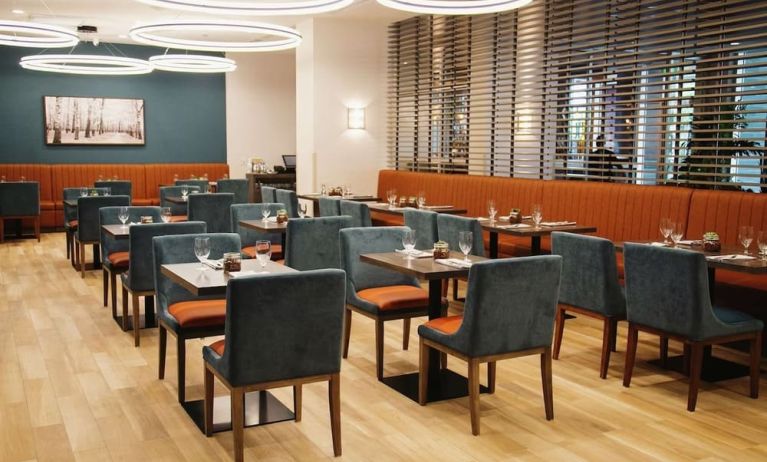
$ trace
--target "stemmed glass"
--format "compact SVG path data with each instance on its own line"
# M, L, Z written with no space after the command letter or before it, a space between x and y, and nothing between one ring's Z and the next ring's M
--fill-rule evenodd
M300 218L305 218L307 214L307 205L302 203L303 204L299 204L298 209L298 213Z
M391 189L387 191L387 198L389 205L390 208L395 208L396 204L397 193L395 189Z
M195 239L194 248L195 254L201 264L199 270L205 271L207 268L204 262L205 262L210 254L210 239L207 237L197 237Z
M189 189L186 187L182 187L181 191L182 197L185 200L187 200L187 197L189 193Z
M163 207L161 210L161 218L164 223L169 223L171 220L171 216L172 216L170 207Z
M406 259L413 259L412 254L415 247L416 239L415 235L415 231L411 229L407 229L404 233L402 237L402 244L405 250L406 255Z
M327 188L326 184L322 184L321 186L321 190L320 194L323 196L326 196L327 194Z
M262 221L266 223L271 212L269 209L265 207L265 208L262 209Z
M673 246L677 246L679 242L682 238L684 234L683 224L680 222L671 222L671 231L670 235Z
M488 203L488 217L490 221L490 222L494 222L497 214L497 211L496 206L494 200L489 200Z
M661 218L660 222L659 227L661 234L664 239L664 244L668 244L670 242L669 239L673 228L674 222L669 218Z
M542 221L542 208L539 204L535 204L532 206L532 210L531 217L534 224L535 228L539 228Z
M757 242L759 250L762 260L767 260L767 230L760 230L757 236Z
M418 193L417 200L417 206L420 210L421 209L426 205L426 201L425 194L423 191Z
M256 257L262 269L263 270L271 259L272 252L271 247L271 242L266 240L260 240L255 243L256 253ZM265 270L261 272L266 272Z
M86 197L88 194L88 188L86 187L84 187L80 189L80 197Z
M129 218L128 206L121 206L118 212L118 218L121 222L123 227L125 227L126 223Z
M469 260L468 256L471 252L473 245L473 233L468 231L459 232L459 247L461 251L464 255L464 261L468 262Z
M104 196L110 196L111 194L111 188L106 188L104 191Z
M749 248L753 240L754 236L754 231L753 226L741 226L739 229L739 242L743 245L744 249L744 254L749 256Z

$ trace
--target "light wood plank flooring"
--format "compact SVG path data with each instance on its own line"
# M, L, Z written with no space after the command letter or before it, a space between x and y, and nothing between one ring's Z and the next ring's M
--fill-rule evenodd
M607 381L597 378L602 327L587 318L568 321L560 360L554 362L554 421L544 420L538 359L531 357L499 363L497 393L481 396L482 436L472 437L466 398L420 407L375 380L372 321L354 315L349 359L341 367L343 460L416 461L568 460L767 461L767 398L748 399L746 378L703 386L695 414L686 412L687 381L679 375L660 371L644 363L657 354L657 340L641 334L638 364L631 389L621 387L626 330L621 326L618 353L614 354ZM121 332L101 302L101 272L88 272L84 281L65 259L64 234L44 234L40 245L31 239L0 244L0 461L231 460L231 433L204 438L176 402L175 346L169 341L167 380L157 380L157 330L142 332L141 348L134 348L131 333ZM287 461L332 460L326 384L305 386L303 422L287 422L245 430L246 460ZM401 351L401 322L389 323L386 332L386 375L417 369L417 319L413 325L410 351ZM193 399L202 397L201 341L188 343L187 397ZM275 392L283 402L292 403L288 389ZM451 367L465 374L465 365L451 358Z

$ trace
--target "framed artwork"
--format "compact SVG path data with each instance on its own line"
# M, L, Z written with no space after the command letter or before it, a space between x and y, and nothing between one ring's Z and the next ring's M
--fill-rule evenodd
M87 97L44 96L44 118L45 144L53 146L63 145L145 145L144 99L130 99Z

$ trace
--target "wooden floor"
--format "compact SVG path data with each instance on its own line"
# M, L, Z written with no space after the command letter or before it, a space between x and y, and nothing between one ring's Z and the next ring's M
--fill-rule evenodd
M349 359L343 361L341 375L343 459L355 461L506 460L646 460L767 461L767 388L762 380L762 400L747 398L747 378L703 386L695 414L685 411L687 383L680 375L663 372L644 363L657 354L657 339L642 335L637 367L631 389L621 387L626 331L622 329L607 381L597 378L601 329L595 322L581 318L568 321L560 360L554 362L554 421L545 421L537 357L517 359L498 364L498 392L481 396L482 436L472 437L466 398L421 407L374 380L373 322L354 316ZM13 241L0 245L0 461L231 460L232 437L228 432L205 438L176 403L175 346L169 341L167 380L157 380L157 330L142 332L141 348L134 348L131 334L120 331L101 301L101 272L89 272L83 281L65 259L64 234L44 234L40 244L32 240ZM246 460L276 461L333 459L325 384L313 384L305 387L303 422L286 422L245 430ZM417 319L413 326L410 351L401 351L401 323L389 323L386 332L386 375L415 370L417 366ZM189 342L187 364L188 400L202 397L201 342ZM289 390L277 390L276 395L286 403L292 402ZM465 374L465 364L453 359L450 365Z

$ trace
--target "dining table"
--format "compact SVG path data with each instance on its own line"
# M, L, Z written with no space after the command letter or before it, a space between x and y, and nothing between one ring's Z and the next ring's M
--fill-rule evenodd
M161 273L196 296L225 296L228 282L232 279L240 277L256 277L274 274L293 273L297 270L269 261L263 268L256 259L241 260L241 271L230 273L207 267L202 271L200 262L161 265ZM295 413L266 390L249 392L245 396L245 427L251 427L295 419ZM213 433L231 430L231 408L230 395L214 397L213 414ZM204 399L181 402L182 407L203 434L204 432Z
M130 232L129 232L131 224L109 224L105 225L102 225L102 229L107 235L116 240L124 240L129 238Z
M361 254L360 261L412 276L428 282L428 319L433 320L442 316L442 280L468 276L470 267L466 266L449 266L442 260L435 259L431 256L417 258L410 257L400 252L394 252ZM427 401L431 402L468 396L468 381L465 377L450 370L441 368L439 351L431 348L428 359L429 379L427 390ZM418 372L394 376L384 377L381 382L418 403ZM450 260L465 261L462 253L450 252ZM486 260L486 258L472 255L467 257L470 264ZM487 392L487 387L481 386L481 392Z
M312 216L316 217L320 216L319 209L319 199L323 197L334 198L340 200L347 200L357 202L376 202L381 201L381 198L374 195L353 194L345 196L334 196L324 195L320 193L306 193L297 195L298 200L299 199L307 200L312 202Z
M492 220L482 217L478 219L483 229L489 233L489 254L490 258L498 258L498 248L499 234L502 234L531 239L531 255L539 255L541 252L541 238L549 236L554 232L565 232L581 234L597 232L597 228L593 226L579 224L571 221L549 222L542 222L538 227L530 220L523 220L519 223L511 223L507 220Z
M166 196L165 199L167 201L176 204L184 205L188 203L188 196Z
M239 221L239 225L245 228L255 230L264 233L272 233L276 234L279 233L281 237L281 244L284 253L286 246L287 221L281 223L277 223L276 220L268 219L257 219L255 220L243 220Z
M404 210L412 209L416 209L415 207L393 206L387 203L374 203L368 205L371 212L372 211L394 215L403 215ZM449 214L460 215L467 213L467 209L454 206L455 205L426 205L420 208L420 210L433 211L433 212Z

